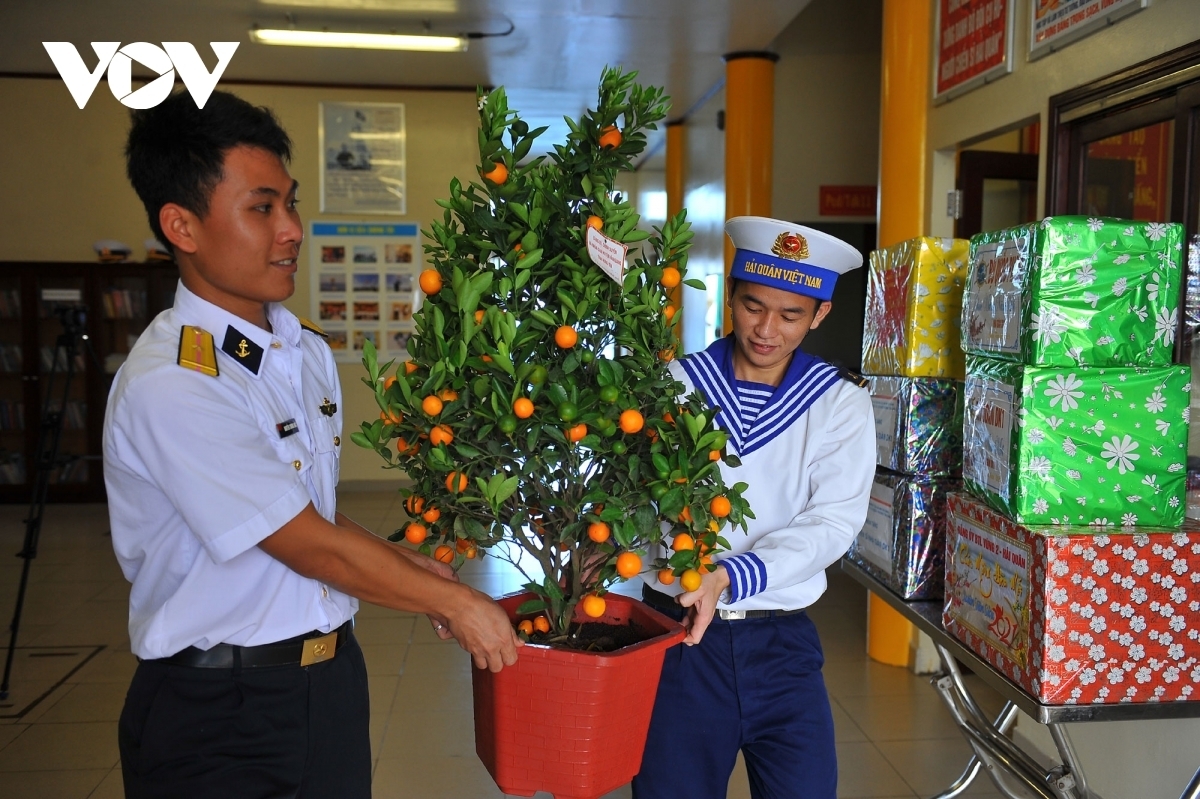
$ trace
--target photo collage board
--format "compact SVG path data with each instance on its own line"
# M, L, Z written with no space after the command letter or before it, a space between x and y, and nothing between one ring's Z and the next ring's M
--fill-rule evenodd
M310 231L311 319L328 334L328 341L338 362L355 363L360 362L365 341L370 340L379 352L380 362L408 360L407 343L414 329L413 314L419 301L418 275L421 267L421 251L418 225L371 222L312 222Z

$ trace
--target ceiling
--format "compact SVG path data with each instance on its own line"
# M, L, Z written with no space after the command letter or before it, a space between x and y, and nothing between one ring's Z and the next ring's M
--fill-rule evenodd
M41 41L72 41L90 68L96 62L88 41L188 41L194 43L210 68L216 61L205 41L241 41L222 79L271 82L434 87L506 86L512 106L532 125L552 125L543 141L553 142L566 135L562 115L578 116L594 99L601 67L612 64L638 70L642 81L664 86L673 101L670 118L680 118L724 80L723 53L766 49L810 0L410 0L6 0L0 15L0 73L56 74ZM266 46L248 41L250 27L286 27L293 23L298 28L378 32L458 34L462 33L511 34L470 40L467 52L446 54Z

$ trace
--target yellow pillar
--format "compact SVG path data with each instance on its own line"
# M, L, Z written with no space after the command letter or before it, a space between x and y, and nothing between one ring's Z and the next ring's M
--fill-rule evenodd
M684 208L685 162L685 126L682 119L666 123L666 161L665 186L667 197L667 218L672 218ZM669 303L677 312L681 311L682 299L682 285L668 290ZM682 331L682 319L675 321L676 331Z
M726 54L725 170L726 219L746 215L770 216L772 199L774 92L774 66L779 56L773 53L755 51ZM727 272L732 265L733 247L726 236L725 243L725 264ZM731 330L729 315L725 313L724 333Z
M880 181L878 231L878 245L884 247L924 234L925 209L926 129L930 82L930 49L931 3L927 0L884 0L882 49Z
M931 2L927 0L883 0L880 178L878 231L878 246L884 247L924 234L927 109L929 104ZM868 655L885 664L906 666L910 664L911 646L915 631L912 625L882 600L871 593L868 608Z

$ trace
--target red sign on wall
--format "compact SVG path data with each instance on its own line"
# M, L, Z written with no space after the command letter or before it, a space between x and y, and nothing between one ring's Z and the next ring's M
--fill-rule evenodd
M876 203L878 190L876 186L819 186L819 216L876 216Z
M1011 71L1012 0L938 0L937 53L937 69L935 83L935 98L980 84L995 75Z

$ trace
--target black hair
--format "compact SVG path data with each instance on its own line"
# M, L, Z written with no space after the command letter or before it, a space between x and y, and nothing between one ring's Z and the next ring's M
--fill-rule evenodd
M223 177L223 164L227 151L238 146L258 147L290 162L292 142L269 108L255 106L228 92L214 91L200 110L188 92L181 91L173 94L156 107L131 112L132 123L125 150L128 177L145 208L152 231L161 243L173 250L159 223L159 211L165 204L174 203L204 218L212 192Z

